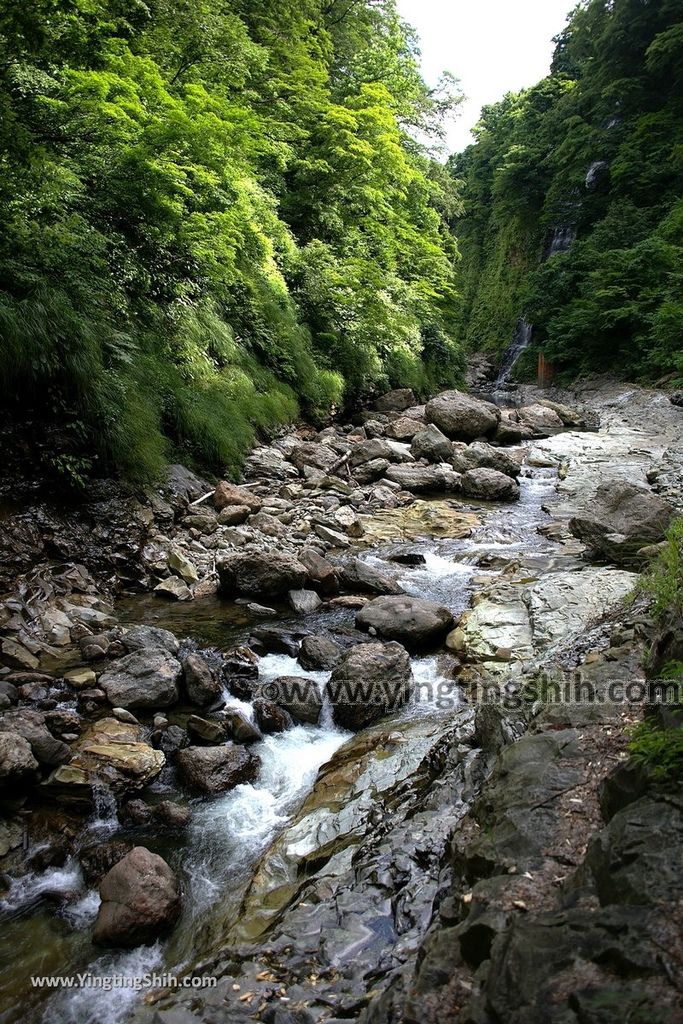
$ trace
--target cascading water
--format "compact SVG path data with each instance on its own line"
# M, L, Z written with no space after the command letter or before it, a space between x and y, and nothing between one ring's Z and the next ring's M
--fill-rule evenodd
M553 232L546 250L545 257L547 259L558 254L567 252L571 247L576 238L576 227L571 226L559 226L553 229Z
M533 327L522 317L518 323L513 339L504 356L495 386L496 389L504 388L509 382L511 372L523 352L529 347L532 337Z
M215 799L193 802L194 816L183 838L144 836L143 843L159 849L183 878L185 910L173 935L165 943L128 952L100 953L91 946L90 929L100 904L96 890L88 885L75 861L16 882L0 908L4 926L24 972L21 976L15 961L0 970L0 988L8 1006L18 1005L19 994L26 991L25 974L86 972L105 977L115 974L139 977L151 971L179 974L221 946L237 921L248 930L253 920L243 916L253 882L265 862L274 873L279 865L268 860L271 843L287 828L314 784L319 769L350 737L333 725L327 708L318 726L302 725L266 738L252 748L262 761L258 779ZM511 557L542 559L551 555L549 542L536 528L546 520L541 508L556 479L554 472L534 469L533 476L522 475L522 499L515 505L488 511L471 537L411 541L410 548L424 559L412 570L391 560L398 547L405 548L405 542L389 542L359 555L365 560L377 561L384 572L398 579L406 592L446 603L456 616L469 605L472 594ZM37 992L35 1004L22 1010L24 1019L52 1024L115 1024L125 1019L141 996L131 989L117 993L115 1003L106 991L76 989L53 994L45 1003ZM450 717L463 699L457 681L441 655L413 658L416 698L394 718L392 729ZM87 827L86 842L108 841L119 829L113 795L104 788L96 794L96 809ZM297 660L284 654L269 654L259 660L259 679L263 685L280 676L303 675L323 688L329 672L306 672ZM530 338L531 328L523 321L516 335L515 357L506 359L510 369ZM252 705L225 692L226 704L252 718ZM321 613L320 629L329 628L330 612ZM307 622L314 633L317 617L311 616Z

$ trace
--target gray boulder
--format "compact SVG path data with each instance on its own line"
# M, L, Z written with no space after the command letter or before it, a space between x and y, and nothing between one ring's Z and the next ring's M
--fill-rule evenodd
M312 635L305 637L302 641L298 659L301 665L308 671L317 670L332 670L343 656L342 648L330 638L325 636Z
M142 625L129 628L120 639L126 651L133 652L150 648L158 648L164 650L173 655L177 655L179 648L179 641L170 631L157 627ZM91 642L97 638L89 637L84 639Z
M181 894L179 882L174 872L162 858L143 847L135 847L107 872L100 885L101 902L93 932L93 941L98 945L130 948L152 942L171 931L181 913Z
M176 703L179 698L178 681L182 672L181 663L172 655L158 648L138 650L117 661L112 668L101 675L98 682L112 706L130 709L139 709L166 707Z
M640 549L662 540L675 515L674 509L665 501L647 489L624 480L614 480L600 484L587 510L581 515L570 520L569 527L573 535L581 540L599 555L620 565L638 566L644 559L638 555Z
M373 483L383 477L390 465L390 460L383 458L374 458L355 467L353 471L354 479L360 484L364 485Z
M266 684L267 696L283 709L296 721L309 724L318 724L322 708L322 698L317 683L313 679L303 676L281 676Z
M34 757L40 764L52 767L63 764L71 758L71 748L64 742L54 737L45 724L45 715L39 711L23 708L5 712L0 719L0 731L17 733L29 742Z
M256 779L260 766L260 759L242 746L230 745L215 747L201 747L191 746L178 751L178 768L180 780L189 787L203 794L210 795L229 790L240 784L252 782Z
M404 388L389 391L376 400L373 407L380 413L403 412L416 404L414 392L410 389Z
M208 707L217 702L222 694L222 687L205 658L197 653L191 653L182 662L185 681L185 688L190 702L201 707Z
M397 441L386 438L374 438L357 443L351 451L349 462L352 467L356 467L379 460L391 462L414 462L413 457L408 446Z
M485 468L494 470L515 479L519 476L521 469L521 461L503 449L494 447L485 442L475 442L469 445L454 444L451 463L457 471L463 473L471 469Z
M417 466L402 465L398 466L392 466L387 470L386 478L400 485L402 489L416 493L430 493L435 494L456 492L460 486L460 474L449 465L427 466Z
M37 778L38 763L33 755L29 742L18 733L7 731L0 734L0 787L10 786Z
M301 589L289 591L288 598L290 605L295 613L301 615L306 615L311 614L321 607L322 602L316 591Z
M286 595L290 590L301 589L307 581L308 572L305 566L294 556L266 551L231 555L217 565L221 592L226 596L245 595L259 597L263 595L271 598Z
M345 589L357 592L397 595L403 593L402 587L393 579L384 573L359 559L352 559L344 564L340 573L341 582Z
M400 642L410 649L416 649L435 644L442 640L454 624L453 616L447 608L433 602L405 595L396 597L388 596L376 598L359 611L356 617L356 627L365 631L372 631L381 638Z
M500 411L495 405L480 400L456 390L450 390L439 395L426 404L426 417L429 422L435 424L448 438L469 441L494 433L500 419Z
M469 470L462 475L461 480L462 492L466 497L489 501L511 501L518 500L520 496L520 487L511 477L492 469L481 468Z
M412 695L414 684L408 652L400 644L393 642L388 644L376 643L362 644L351 649L334 670L326 688L335 723L343 728L357 731L375 722L387 714L398 710L406 704Z
M437 463L448 462L453 455L453 444L445 434L434 424L430 424L418 432L413 438L411 446L411 452L416 459L426 458L429 462Z

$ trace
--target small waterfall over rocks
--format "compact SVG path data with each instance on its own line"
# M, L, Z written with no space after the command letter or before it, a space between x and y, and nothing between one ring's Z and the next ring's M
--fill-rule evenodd
M563 226L558 226L554 228L546 249L545 257L548 259L555 255L567 252L571 247L576 238L576 228L570 224Z
M522 317L518 323L510 345L505 353L495 385L496 389L505 387L509 382L510 375L516 363L524 351L529 347L532 338L533 326Z

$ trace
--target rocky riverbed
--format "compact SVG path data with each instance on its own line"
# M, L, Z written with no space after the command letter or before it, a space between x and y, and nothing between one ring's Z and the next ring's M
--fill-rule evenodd
M0 512L0 552L6 596L0 608L0 741L2 916L9 956L0 973L1 1020L207 1022L222 1020L309 1024L318 1021L608 1021L681 1019L679 935L673 906L680 898L681 807L672 795L647 791L627 765L625 728L641 714L645 651L656 639L644 598L630 599L642 568L683 504L682 413L664 394L601 381L572 395L523 390L518 407L503 409L459 392L448 392L419 407L408 391L392 392L350 424L317 430L303 425L251 453L241 483L209 482L177 465L159 490L138 492L101 480L75 505L56 504L16 467ZM30 974L143 974L152 970L219 979L214 988L110 994L84 989L47 994L30 988ZM579 681L593 700L549 699L552 686L566 695Z

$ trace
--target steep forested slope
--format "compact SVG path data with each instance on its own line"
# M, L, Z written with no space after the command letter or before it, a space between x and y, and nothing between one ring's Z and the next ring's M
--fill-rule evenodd
M534 324L534 342L561 371L605 369L652 378L672 371L683 376L683 4L678 0L588 0L576 9L558 39L551 75L536 86L484 110L475 144L450 162L453 176L463 181L465 216L455 225L463 255L461 282L464 302L460 311L459 335L469 347L499 350L509 343L517 319L523 316Z
M57 466L75 479L100 466L140 478L154 476L173 447L222 469L237 466L256 429L293 416L299 402L310 415L394 382L419 386L456 380L461 361L450 332L455 244L447 225L456 207L452 180L410 137L438 130L439 118L454 100L448 88L430 93L418 74L412 39L389 0L6 0L0 11L0 390L12 414L49 428Z

